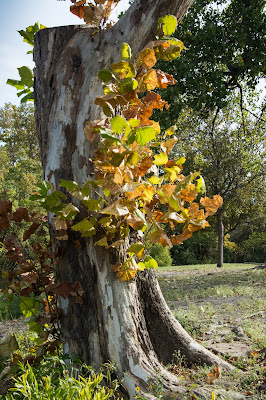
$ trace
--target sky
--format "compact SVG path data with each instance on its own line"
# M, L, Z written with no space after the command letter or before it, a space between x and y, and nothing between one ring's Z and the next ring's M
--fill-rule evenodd
M17 68L25 65L33 68L34 64L32 60L32 55L26 55L27 51L31 50L31 46L24 42L18 31L23 29L38 22L47 27L61 26L66 25L77 25L82 23L82 20L70 13L69 8L71 4L70 0L63 1L51 0L0 0L0 65L0 107L9 102L18 105L20 101L17 95L16 89L11 86L6 84L7 79L19 79ZM121 0L119 4L113 12L112 19L116 20L120 12L128 7L128 0Z

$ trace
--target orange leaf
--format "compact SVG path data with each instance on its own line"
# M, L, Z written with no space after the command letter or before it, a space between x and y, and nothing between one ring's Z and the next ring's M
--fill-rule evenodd
M138 91L140 92L144 92L148 90L152 90L158 87L158 81L156 71L153 69L151 69L142 76L139 81L139 86Z
M158 70L156 71L157 75L157 78L159 83L158 87L163 89L167 88L168 85L175 85L176 81L177 82L172 75L166 73L160 70Z
M157 61L154 50L146 48L147 49L142 50L140 54L140 59L139 61L143 68L148 69L152 68L155 65ZM138 61L137 62L138 64Z
M218 379L221 374L221 371L219 367L217 366L215 366L213 370L209 373L206 376L205 381L210 384L211 384L217 379Z
M190 185L186 187L187 188L181 190L181 198L185 200L187 202L192 203L196 198L198 194L197 189L196 191L195 186L194 184L190 184Z
M80 18L83 18L84 14L84 5L86 2L86 0L82 0L77 2L71 6L70 5L70 10L72 13Z
M173 236L171 239L171 241L173 245L177 245L181 244L186 240L192 236L192 233L187 229L179 235L177 236Z
M209 197L202 198L200 199L200 203L205 207L206 211L206 217L210 215L213 215L217 210L223 203L223 201L222 197L218 195L214 195L213 198L214 199L207 198Z
M137 230L142 227L144 222L143 221L140 217L139 219L138 217L131 214L131 215L126 218L126 222L135 230Z

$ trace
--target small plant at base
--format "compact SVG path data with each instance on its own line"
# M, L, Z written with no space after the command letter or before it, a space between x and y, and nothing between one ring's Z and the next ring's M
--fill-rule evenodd
M116 391L120 383L116 380L110 381L107 375L115 369L111 364L103 366L102 371L96 374L92 367L81 364L78 370L66 365L62 357L47 357L43 359L41 364L38 368L28 365L24 366L20 363L21 373L19 377L14 379L15 385L9 389L9 393L4 397L0 398L7 400L15 400L23 398L49 400L57 399L76 400L86 399L89 400L96 400L116 399L120 398ZM80 369L84 370L84 375L76 374ZM74 378L75 374L79 378Z

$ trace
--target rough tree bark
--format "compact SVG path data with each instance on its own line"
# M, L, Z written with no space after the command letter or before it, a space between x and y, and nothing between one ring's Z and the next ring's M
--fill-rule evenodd
M188 361L219 365L223 368L230 369L230 365L205 349L190 337L172 315L163 298L157 281L153 272L143 272L136 280L121 284L114 275L110 266L116 263L118 255L93 244L93 240L82 239L82 250L77 250L73 241L78 238L72 232L67 242L57 242L53 239L54 245L61 246L61 254L56 273L58 281L68 280L72 282L80 281L85 292L83 296L84 303L80 305L68 300L63 301L62 338L65 352L69 352L73 356L78 355L84 362L98 367L109 359L117 364L118 375L126 374L124 382L129 398L133 399L136 385L145 391L158 372L165 380L165 388L180 393L178 379L167 371L162 365L171 362L174 351L179 350L187 357ZM123 42L127 42L132 48L133 56L143 48L146 43L154 38L158 17L168 14L175 14L180 21L193 0L160 0L154 1L136 0L116 25L99 36L90 37L90 29L85 26L68 26L41 30L35 37L34 57L36 64L35 94L36 120L41 149L44 178L52 182L57 189L61 179L74 180L81 184L85 183L94 174L90 160L97 143L89 143L85 137L83 129L86 120L93 120L101 117L94 103L94 99L102 92L102 87L97 75L99 69L103 68L120 59L119 51Z
M217 263L217 267L220 268L223 266L223 260L224 242L224 227L222 217L223 219L223 210L221 207L217 212L217 216L218 244L218 250Z

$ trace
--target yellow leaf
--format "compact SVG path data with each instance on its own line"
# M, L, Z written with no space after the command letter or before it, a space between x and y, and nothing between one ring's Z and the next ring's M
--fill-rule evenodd
M166 153L161 153L159 154L154 156L154 164L158 166L160 166L165 165L168 161L168 157Z
M161 183L161 179L155 176L151 176L153 177L149 178L149 182L153 185L155 185Z

